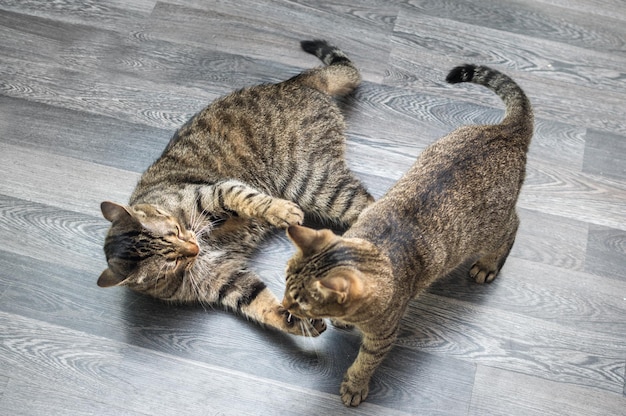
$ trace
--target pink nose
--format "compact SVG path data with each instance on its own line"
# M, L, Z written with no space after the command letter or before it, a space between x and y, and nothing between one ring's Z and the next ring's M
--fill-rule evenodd
M198 244L193 242L190 242L185 244L182 250L183 254L187 257L193 257L197 256L200 250Z

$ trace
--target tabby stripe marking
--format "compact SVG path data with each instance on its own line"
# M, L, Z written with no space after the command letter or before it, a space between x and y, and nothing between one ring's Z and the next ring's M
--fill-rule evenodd
M238 281L241 277L246 275L246 272L242 271L234 272L221 287L218 293L218 302L222 303L223 300L231 293L237 289L234 284L234 283Z
M266 289L266 285L262 281L258 280L247 288L247 292L242 294L237 304L237 309L239 310L244 307L250 305L262 291Z

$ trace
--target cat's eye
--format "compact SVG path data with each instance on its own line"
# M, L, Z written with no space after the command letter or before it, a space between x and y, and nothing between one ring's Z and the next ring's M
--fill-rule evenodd
M175 226L175 229L170 231L168 234L168 235L175 236L179 239L182 240L184 240L184 236L182 232L181 228L177 223Z

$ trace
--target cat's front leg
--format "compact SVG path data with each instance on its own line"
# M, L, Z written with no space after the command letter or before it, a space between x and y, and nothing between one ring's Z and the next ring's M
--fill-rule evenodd
M353 329L354 327L354 325L349 323L344 322L336 318L331 318L330 320L333 326L334 326L339 329Z
M253 301L240 307L240 312L248 318L263 324L293 335L316 337L326 330L326 325L322 319L316 319L310 320L305 318L303 319L293 316L283 307L275 296L268 288L264 288Z
M227 212L234 212L242 216L258 218L264 220L277 227L286 228L291 225L300 224L304 221L304 213L297 204L287 200L273 197L262 192L244 183L234 180L228 180L217 184L212 187L211 193L203 196L202 201L204 206L212 206L216 209L212 211L221 210Z
M392 347L397 335L397 330L393 330L382 334L372 335L364 334L363 341L356 359L344 375L343 381L340 387L340 393L342 401L346 406L357 406L368 397L369 389L369 384L372 376L387 354Z

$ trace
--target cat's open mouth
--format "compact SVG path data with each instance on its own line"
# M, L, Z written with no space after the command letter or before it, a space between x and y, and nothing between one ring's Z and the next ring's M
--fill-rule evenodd
M299 322L301 326L305 322L311 327L306 331L306 335L315 337L319 335L327 329L326 325L323 319L301 318L293 314L286 310L286 315L285 319L287 324L290 326L297 325Z

